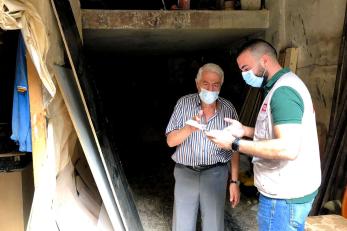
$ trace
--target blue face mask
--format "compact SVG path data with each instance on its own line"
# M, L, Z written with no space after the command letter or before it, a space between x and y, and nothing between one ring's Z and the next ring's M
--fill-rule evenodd
M201 90L199 94L200 99L206 104L211 104L215 102L218 98L219 92L209 91L205 89L201 88Z
M264 80L264 74L260 77L256 76L252 70L252 69L241 73L245 82L249 85L253 87L259 88L261 87ZM265 69L264 72L265 74Z

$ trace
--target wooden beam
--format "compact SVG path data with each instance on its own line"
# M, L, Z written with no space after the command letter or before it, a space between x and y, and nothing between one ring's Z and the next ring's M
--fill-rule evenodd
M280 52L279 59L278 58L280 65L282 65L284 67L288 67L293 73L297 73L296 72L298 57L299 49L297 48L286 48L286 49Z
M7 153L2 153L0 154L0 158L11 157L25 156L26 154L22 152L11 152Z
M292 72L295 73L296 73L297 64L298 58L299 49L297 48L287 48L285 51L284 65L282 66L287 67L289 67Z
M29 89L30 111L31 118L32 140L32 154L34 174L34 180L35 188L39 183L39 178L40 174L46 174L41 172L43 164L46 158L46 114L43 103L42 87L42 83L37 72L35 67L29 55L27 55L27 63L28 83Z

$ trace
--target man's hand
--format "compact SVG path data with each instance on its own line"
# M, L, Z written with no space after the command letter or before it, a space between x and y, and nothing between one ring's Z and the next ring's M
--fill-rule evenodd
M238 204L240 200L240 193L239 186L237 184L233 183L232 182L229 186L230 200L230 201L232 208L235 208Z
M196 121L199 125L200 123L202 128L203 126L204 125L206 124L202 124L203 118L202 120L203 115L203 111L201 110L200 110L198 115L193 116L192 120ZM188 123L189 124L185 124L187 125L191 132L194 132L200 129L202 129L196 126L193 126Z
M231 150L231 145L234 140L235 140L235 137L230 134L230 132L223 130L213 130L209 131L206 131L205 133L208 138L220 148L227 150Z
M223 129L228 132L233 136L236 137L241 138L245 135L245 131L244 127L239 121L229 118L227 118L223 119L227 122L228 122L231 124L227 127Z
M191 118L199 123L202 123L203 117L203 110L200 110L198 114L198 115L193 116L193 118Z
M181 144L183 142L194 132L199 130L199 126L193 126L186 123L185 126L180 129L171 131L171 132L167 134L167 143L169 147L174 147ZM201 121L202 111L197 115L192 118L195 121L192 121L199 125L200 121Z

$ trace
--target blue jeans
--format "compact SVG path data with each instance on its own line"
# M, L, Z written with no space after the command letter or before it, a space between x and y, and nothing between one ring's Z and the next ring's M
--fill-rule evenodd
M305 203L287 203L286 200L270 198L260 194L259 198L258 217L258 225L259 231L298 231L296 230L304 231L305 221L310 211L312 206L313 200L309 202Z

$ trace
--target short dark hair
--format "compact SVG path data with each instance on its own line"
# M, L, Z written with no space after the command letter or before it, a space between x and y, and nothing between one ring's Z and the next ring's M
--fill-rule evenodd
M237 52L237 58L243 51L248 50L249 50L253 53L258 53L262 55L267 53L267 54L271 55L275 58L277 58L277 52L275 48L268 42L262 39L253 39L247 41L241 45Z

